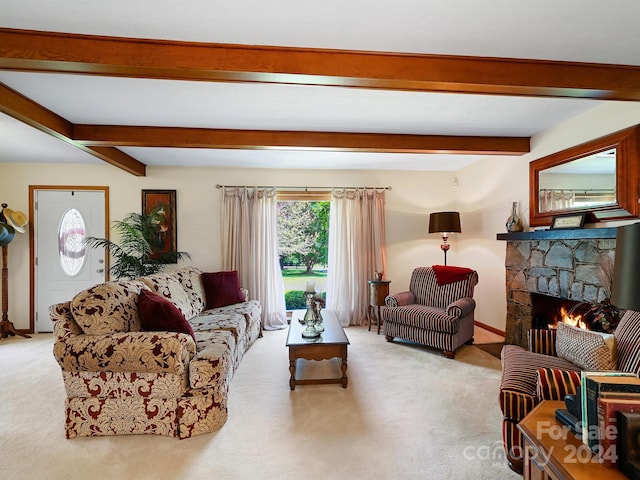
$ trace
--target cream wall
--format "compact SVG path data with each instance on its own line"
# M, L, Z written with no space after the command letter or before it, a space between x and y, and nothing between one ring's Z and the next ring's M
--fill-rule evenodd
M523 157L501 158L487 158L458 172L459 188L456 204L461 213L463 232L458 246L459 254L457 258L461 265L467 265L477 269L479 273L479 282L476 292L477 307L476 320L504 331L506 318L506 292L504 263L506 242L496 240L497 233L506 231L505 224L510 212L512 201L518 201L523 218L528 224L529 212L529 162L545 156L640 123L640 104L629 102L607 102L592 110L558 125L533 137L531 143L531 152ZM633 221L619 221L600 224L596 226L615 226Z
M506 308L504 266L505 242L496 241L496 233L504 232L512 201L519 201L524 218L528 219L528 163L532 160L609 133L640 123L640 103L611 102L535 136L532 140L532 152L526 156L505 158L489 157L458 172L342 171L316 170L259 170L200 168L149 168L146 177L135 177L108 165L65 165L0 163L0 201L6 202L15 210L28 211L28 185L108 185L110 189L110 219L119 219L131 211L140 211L140 189L176 189L178 209L178 247L192 255L192 263L206 270L221 269L220 218L220 190L214 188L216 184L324 186L341 185L392 186L387 195L387 228L388 264L385 276L392 281L391 292L407 289L411 271L415 266L442 263L439 236L427 234L428 213L435 211L457 209L461 212L463 234L451 239L452 247L448 255L449 264L469 266L478 270L480 281L476 291L477 320L500 330L505 328ZM17 235L10 248L9 316L17 328L27 328L29 324L29 244L27 235ZM459 186L454 189L453 180L457 176Z
M394 292L407 287L410 273L413 266L441 263L440 237L429 238L426 232L428 211L454 208L455 191L450 186L454 175L450 172L420 172L297 170L290 171L201 168L149 168L146 177L136 177L107 165L84 165L16 164L0 163L0 197L14 209L28 212L28 185L109 185L111 220L120 219L127 213L141 209L141 189L177 189L178 225L178 248L192 255L192 263L206 270L216 270L222 268L220 232L221 190L215 188L216 184L308 186L338 186L342 185L391 186L392 190L387 194L388 266L386 276L391 279ZM10 247L9 317L17 328L29 328L29 244L27 235L17 235Z

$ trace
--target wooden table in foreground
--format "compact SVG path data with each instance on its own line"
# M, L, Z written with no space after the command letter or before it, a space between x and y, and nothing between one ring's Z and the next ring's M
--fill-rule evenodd
M628 478L616 468L607 468L600 464L596 455L579 439L567 428L560 424L555 417L555 411L559 408L566 408L563 401L543 401L517 425L523 435L524 453L524 480L540 480L599 479L615 480Z
M291 320L286 344L289 349L290 390L295 390L295 385L328 384L341 384L343 388L347 387L348 380L346 375L347 367L347 348L349 342L345 333L336 316L330 311L322 311L324 331L317 339L306 339L302 337L302 333L306 326L300 323L295 313ZM321 379L296 379L296 373L297 359L316 360L327 360L336 357L341 359L341 377Z

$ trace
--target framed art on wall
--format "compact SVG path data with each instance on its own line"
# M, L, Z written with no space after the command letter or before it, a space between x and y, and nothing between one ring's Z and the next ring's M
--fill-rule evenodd
M142 190L142 211L143 215L155 215L159 226L158 230L152 242L152 247L155 254L166 253L172 251L177 251L177 245L176 190ZM154 258L154 254L150 257Z

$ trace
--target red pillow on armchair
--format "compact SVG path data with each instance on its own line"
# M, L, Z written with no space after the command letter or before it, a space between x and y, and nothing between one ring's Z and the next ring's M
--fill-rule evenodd
M238 272L236 271L224 271L220 272L202 273L201 277L206 299L206 308L209 309L240 303L246 301L245 296L240 286Z

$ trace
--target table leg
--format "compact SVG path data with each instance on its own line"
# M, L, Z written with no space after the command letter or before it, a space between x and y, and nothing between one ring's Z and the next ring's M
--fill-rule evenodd
M378 336L380 334L381 316L381 307L379 304L377 307L377 332Z
M346 373L347 369L347 354L346 349L341 359L342 360L341 365L342 378L342 383L341 383L343 388L347 388L348 380Z
M293 391L295 390L295 385L296 365L296 360L295 358L291 358L291 353L290 355L289 369L290 371L290 390Z

